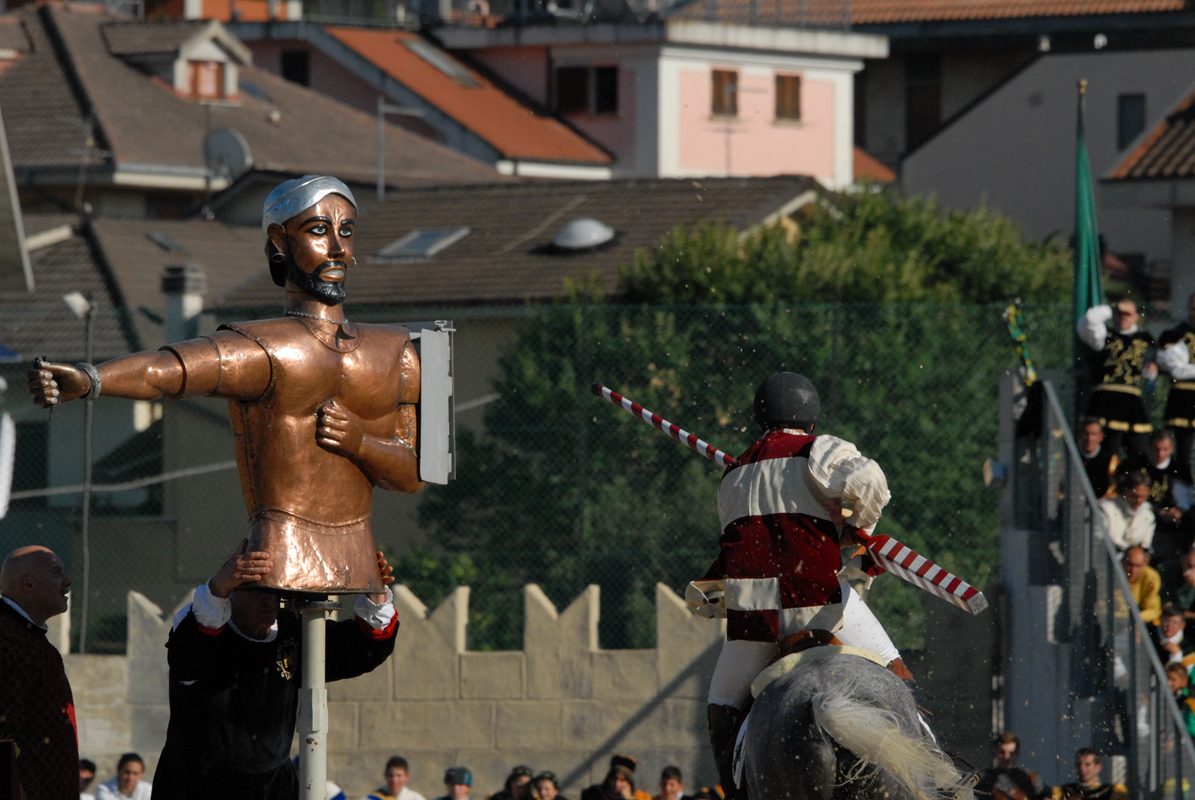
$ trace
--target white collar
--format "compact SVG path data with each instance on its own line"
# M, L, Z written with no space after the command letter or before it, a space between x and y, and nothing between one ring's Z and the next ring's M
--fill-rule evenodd
M16 602L6 597L4 598L0 598L18 612L27 621L43 630L48 630L48 626L44 624L39 625L32 620L22 607L21 607Z
M1131 335L1137 333L1139 328L1137 324L1133 324L1133 325L1126 329L1118 330L1118 333L1122 335Z
M1156 469L1165 470L1169 465L1171 461L1171 457L1168 457L1165 461L1160 463L1155 466Z
M1090 453L1085 452L1081 453L1083 459L1090 459L1095 457L1099 455L1102 445L1097 445L1096 449Z
M1135 509L1132 508L1124 497L1118 497L1122 510L1127 516L1134 517L1144 511L1149 505L1148 499Z
M277 621L272 625L265 638L259 639L250 636L242 631L229 619L228 624L231 630L245 639L251 642L258 643L268 643L275 640L279 631Z

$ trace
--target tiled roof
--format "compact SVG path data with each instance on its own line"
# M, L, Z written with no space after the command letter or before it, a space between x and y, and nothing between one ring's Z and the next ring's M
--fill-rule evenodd
M1167 116L1118 166L1109 173L1105 180L1138 180L1188 178L1195 177L1195 91L1191 92Z
M856 145L853 149L853 177L857 180L864 178L883 183L890 183L896 179L896 173L877 159Z
M201 20L164 20L147 22L123 22L107 23L102 26L102 32L110 52L114 55L122 56L155 54L176 52L179 47L204 29L209 23Z
M87 114L94 110L97 148L110 151L112 156L90 156L91 161L158 171L203 169L202 141L209 126L235 128L247 139L255 167L297 174L319 172L366 183L376 176L375 123L372 118L307 89L252 67L240 67L241 94L238 103L207 108L177 95L173 89L109 53L101 29L116 18L76 4L66 8L47 3L39 8L29 5L19 10L34 46L31 53L0 74L0 105L3 109L15 168L51 166L78 168L84 145ZM452 150L389 125L386 140L387 181L399 187L499 180L494 170ZM70 64L61 63L47 33L57 33ZM72 81L77 81L79 100L72 92Z
M759 22L763 24L778 22L824 25L843 24L847 19L853 25L875 25L916 22L1057 17L1180 11L1185 9L1185 0L777 0L773 2L755 2L751 0L716 0L716 19L728 23L747 24L752 21L753 8ZM668 15L672 19L709 19L709 0L692 0Z
M461 64L441 50L437 53L470 79L463 82L452 77L413 51L409 45L432 47L415 34L406 32L330 27L327 32L395 79L489 143L508 159L559 161L608 165L612 160L608 154L556 119L538 114L510 96L483 76Z
M582 282L596 273L610 293L616 289L618 266L631 264L636 248L654 248L675 225L690 225L703 220L721 220L739 227L757 225L795 199L819 190L814 179L799 177L700 180L623 180L592 182L553 182L410 190L372 208L359 222L355 246L358 267L350 272L347 285L349 305L456 305L470 303L515 303L561 297L566 279ZM387 262L375 256L384 246L416 230L437 231L468 227L470 233L425 261ZM615 241L601 248L570 254L555 253L550 243L566 222L590 216L615 229ZM241 309L277 306L281 293L264 271L217 302L220 308Z
M65 241L32 251L31 258L36 286L36 292L0 292L0 344L18 353L27 361L39 356L52 360L74 362L83 360L85 351L85 328L61 299L67 292L78 291L90 296L97 309L94 345L96 362L128 353L139 345L127 316L119 310L120 297L106 277L103 267L97 262L82 221L73 216L27 215L25 219L27 233L35 233L64 225L73 225L78 233Z
M0 17L0 49L9 50L19 53L29 53L30 44L18 17Z

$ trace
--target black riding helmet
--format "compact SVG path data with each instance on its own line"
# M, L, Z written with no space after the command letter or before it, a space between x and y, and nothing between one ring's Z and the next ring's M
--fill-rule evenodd
M777 426L792 427L810 431L820 414L820 400L814 385L805 377L797 373L784 372L770 375L758 388L754 398L753 419L765 431Z

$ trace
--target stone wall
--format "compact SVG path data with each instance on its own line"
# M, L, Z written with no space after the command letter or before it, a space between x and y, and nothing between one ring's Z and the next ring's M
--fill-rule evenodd
M656 588L657 646L654 650L603 650L598 647L599 588L591 585L567 608L559 612L537 585L524 587L525 629L523 651L473 652L466 650L469 589L461 586L432 612L404 586L396 587L395 603L401 624L396 654L372 674L329 685L329 775L355 798L379 785L384 761L398 753L411 760L414 788L430 798L442 795L442 770L457 763L470 767L476 776L474 797L481 799L500 789L509 769L518 763L557 772L565 795L575 798L582 788L603 778L611 754L624 751L639 758L639 786L655 794L660 770L669 763L681 767L691 787L716 782L705 733L705 695L723 635L723 624L695 617L676 594L661 584ZM128 647L127 656L67 655L65 659L75 695L82 755L98 762L102 778L110 777L120 752L140 751L151 773L164 741L169 716L165 648L171 617L137 592L128 593ZM58 641L68 640L63 631L54 632Z

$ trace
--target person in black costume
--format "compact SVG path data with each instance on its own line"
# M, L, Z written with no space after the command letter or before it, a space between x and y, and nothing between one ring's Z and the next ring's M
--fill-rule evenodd
M1106 496L1112 486L1115 473L1119 464L1119 459L1111 447L1104 445L1105 433L1098 418L1089 416L1082 420L1078 433L1078 444L1085 471L1090 482L1097 500Z
M280 614L278 594L243 587L260 580L273 566L266 552L246 552L247 540L208 583L197 588L193 602L176 615L168 646L171 713L166 742L154 777L154 800L298 800L298 776L289 757L295 728L302 671L299 618L293 613ZM388 586L383 594L364 595L357 601L355 619L326 624L326 680L343 680L372 671L392 654L398 624ZM394 582L381 552L377 559L385 584Z
M1142 385L1156 374L1157 367L1153 362L1155 341L1150 333L1138 327L1139 315L1134 302L1126 299L1118 302L1115 306L1101 305L1088 310L1077 326L1077 335L1097 355L1091 360L1093 385L1088 414L1098 418L1107 432L1107 445L1115 453L1123 445L1128 455L1143 457L1147 446L1147 435L1153 430L1143 398Z
M1159 366L1167 372L1172 381L1164 414L1166 425L1174 430L1176 441L1176 456L1182 464L1190 464L1192 443L1195 439L1195 293L1191 294L1187 303L1187 317L1176 326L1163 332L1159 338L1157 359Z
M1076 770L1079 776L1079 781L1061 786L1053 787L1050 797L1054 800L1128 800L1128 790L1122 783L1104 784L1099 781L1101 766L1099 753L1091 748L1082 748L1076 756Z

